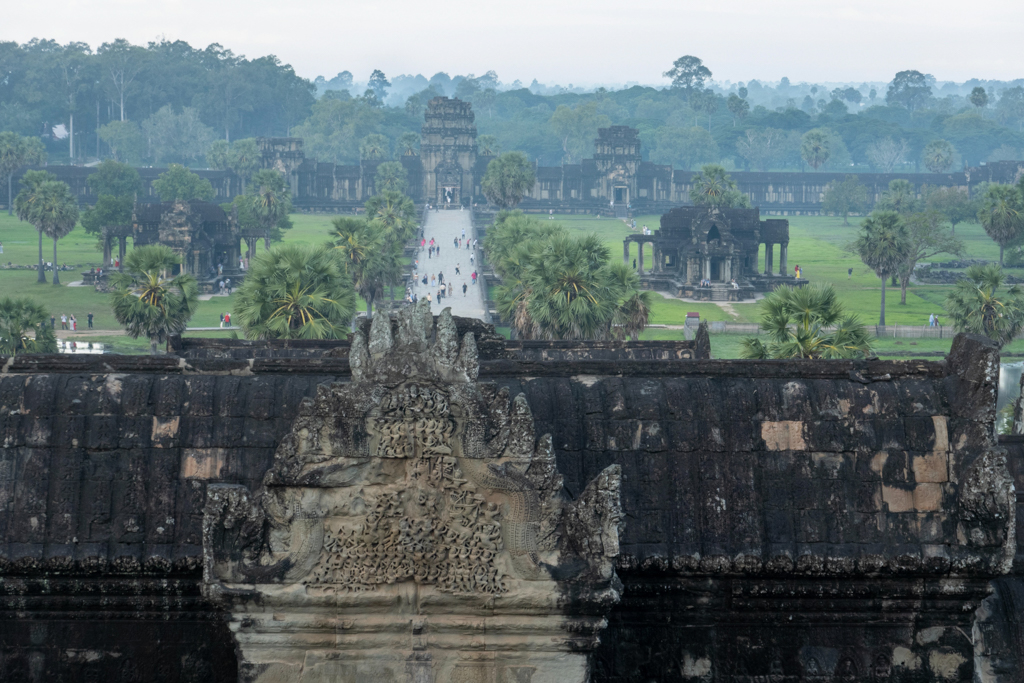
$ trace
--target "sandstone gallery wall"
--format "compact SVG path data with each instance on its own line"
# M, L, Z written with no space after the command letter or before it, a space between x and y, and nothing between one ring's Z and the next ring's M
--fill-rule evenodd
M945 362L708 361L706 350L627 344L600 352L508 345L462 320L459 331L475 330L480 349L479 381L525 396L538 435L549 434L568 501L611 465L621 467L623 523L617 566L622 595L590 660L592 680L604 682L696 681L919 681L1020 680L1019 580L1013 574L1016 528L1012 472L1024 449L1008 441L1011 463L992 435L999 354L983 339L961 336ZM210 484L240 484L255 492L304 404L326 382L350 383L347 346L292 356L238 343L233 349L177 349L188 357L18 357L0 363L0 681L228 681L237 678L235 643L223 607L202 595L203 513Z

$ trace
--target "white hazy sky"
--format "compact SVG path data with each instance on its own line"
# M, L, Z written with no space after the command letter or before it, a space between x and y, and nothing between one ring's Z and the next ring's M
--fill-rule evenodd
M495 69L504 83L516 80L582 84L638 82L655 84L674 59L686 53L700 56L719 80L778 79L785 76L798 81L888 81L897 70L918 69L941 80L1008 79L1024 77L1024 0L988 0L979 4L954 0L721 0L714 2L687 0L360 0L47 0L43 2L13 2L4 2L0 39L23 42L35 37L85 41L93 47L120 36L140 45L160 37L185 40L197 48L215 42L249 58L273 53L308 78L349 70L361 81L376 67L391 76L403 73L476 73Z

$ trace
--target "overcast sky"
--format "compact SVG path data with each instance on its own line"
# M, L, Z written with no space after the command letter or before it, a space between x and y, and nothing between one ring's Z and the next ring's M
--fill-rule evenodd
M793 81L889 81L897 70L916 69L944 80L1024 78L1024 0L989 0L980 3L949 0L724 0L713 1L669 0L347 0L49 0L43 3L5 1L0 39L23 42L35 37L84 41L95 47L120 36L140 45L161 38L185 40L197 48L216 42L250 58L273 53L304 77L331 76L345 69L364 81L374 67L389 75L444 72L479 75L492 68L504 82L538 80L565 85L668 82L661 75L677 57L688 53L701 57L719 81L789 78Z

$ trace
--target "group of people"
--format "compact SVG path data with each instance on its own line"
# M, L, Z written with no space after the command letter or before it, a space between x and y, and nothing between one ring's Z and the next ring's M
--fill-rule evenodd
M457 288L455 284L446 281L443 271L436 274L430 273L419 274L420 262L416 258L413 263L412 284L430 287L425 297L429 302L440 301L455 294ZM469 262L471 267L475 265L475 251L479 240L467 237L465 227L460 234L453 237L453 248L470 250ZM429 260L439 254L440 246L432 236L428 241L421 233L420 244L421 249L425 249ZM419 298L411 285L406 292L406 300L415 304ZM474 269L469 275L471 284L476 284L478 279L478 272ZM461 285L462 293L465 298L468 294L469 283L463 281ZM461 263L456 263L454 267L456 276L463 276L461 269Z
M230 277L218 282L219 293L222 295L230 295L232 286Z
M61 329L67 331L77 331L77 319L73 314L69 315L62 313L60 316ZM90 311L87 315L87 329L93 329L94 314ZM51 315L51 329L55 329L56 321L56 317Z
M939 327L940 323L938 315L930 314L929 318L929 322L928 327Z
M711 280L706 278L700 280L700 287L711 287L712 285Z
M231 326L231 312L226 312L220 316L220 327L222 328Z
M434 238L431 238L429 243L428 250L428 259L435 255L439 254L439 245L436 244ZM426 245L426 240L421 238L421 248Z

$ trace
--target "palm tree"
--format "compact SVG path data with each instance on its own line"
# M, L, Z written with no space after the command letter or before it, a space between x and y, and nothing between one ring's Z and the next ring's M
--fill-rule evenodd
M35 208L39 202L39 190L42 185L48 182L56 181L56 176L46 171L27 171L19 181L24 187L15 198L14 205L19 219L33 224L39 233L38 248L38 283L47 283L44 267L42 247L43 231L33 218Z
M653 297L652 293L641 289L639 276L636 271L623 263L614 260L607 266L612 284L619 298L619 304L612 318L612 335L619 340L627 338L637 342L641 333L649 323Z
M390 145L387 138L380 134L373 133L366 136L359 145L360 160L386 159L389 155L389 151Z
M749 199L737 190L736 184L727 173L724 167L717 164L706 164L691 180L690 198L694 205L701 206L744 208L749 207Z
M882 194L876 207L877 210L892 211L902 215L906 215L915 212L918 208L920 203L915 189L912 183L904 179L897 179L890 182L887 190Z
M420 135L410 131L401 134L398 139L396 152L403 156L414 156L418 154L418 149L420 142Z
M167 277L180 263L180 258L168 247L160 244L134 248L125 258L123 271L111 274L112 293L111 298L114 315L118 322L124 326L130 337L137 338L144 336L150 340L151 354L157 354L157 342L164 342L169 334L182 332L197 309L198 303L198 286L193 275L183 274Z
M383 286L393 284L399 278L401 266L394 242L385 242L380 227L357 218L339 217L334 219L331 234L334 241L334 248L340 255L355 289L366 302L368 316L372 315L374 301L383 294Z
M367 200L365 208L368 221L376 225L382 232L382 240L387 241L395 241L403 244L416 234L417 220L417 212L413 201L400 192L389 190L385 190Z
M1004 248L1020 238L1024 230L1024 207L1021 200L1021 193L1012 185L992 185L986 191L982 199L982 206L979 212L978 217L986 232L1000 247L1000 267L1003 263Z
M264 169L254 174L251 180L251 191L250 208L262 228L267 231L268 235L265 239L265 247L269 248L269 232L290 212L292 207L289 190L282 174L271 169Z
M11 299L6 297L0 300L0 355L12 356L22 353L57 353L56 339L51 327L47 324L49 316L45 308L28 298ZM28 335L32 330L32 336Z
M400 192L404 192L407 188L408 184L407 178L408 174L401 162L395 161L389 161L379 164L376 170L374 184L375 189L378 193L388 190Z
M234 311L248 339L345 339L355 310L356 300L350 278L338 253L328 245L308 246L285 243L256 258L238 291Z
M744 358L758 359L812 358L835 359L863 358L871 354L871 344L868 332L858 317L845 311L832 285L826 284L794 288L788 286L780 287L766 296L761 303L761 329L768 335L768 344L756 337L744 339L742 353Z
M71 193L69 186L65 182L49 181L38 186L31 211L31 220L40 232L53 240L53 285L60 285L58 272L57 253L57 242L73 230L79 218L79 211L76 199Z
M831 155L830 142L827 135L820 130L814 129L804 134L801 143L801 155L805 162L809 165L816 171L825 164Z
M945 301L945 308L951 319L952 325L957 331L986 335L1001 347L1013 340L1024 326L1024 291L1015 284L1002 292L998 291L1006 279L1000 266L993 265L975 265L968 268L964 278L960 279Z
M882 281L879 326L885 326L885 289L887 280L898 273L901 265L905 262L909 248L909 237L906 227L899 214L891 211L875 212L863 221L861 231L852 246L866 265L873 270Z
M608 249L592 234L581 239L566 235L556 235L544 242L539 254L527 267L525 279L531 290L527 311L538 328L540 339L586 339L593 340L606 338L610 331L610 323L618 304L607 271L602 269L610 255Z

